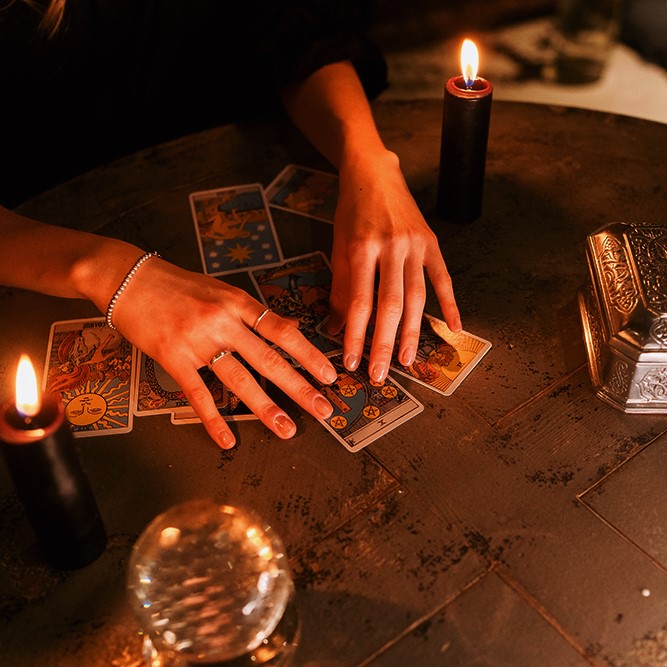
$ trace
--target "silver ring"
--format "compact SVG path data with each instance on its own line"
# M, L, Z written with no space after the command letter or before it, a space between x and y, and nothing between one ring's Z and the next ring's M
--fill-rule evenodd
M255 322L252 328L255 333L257 333L257 330L259 325L262 320L271 310L270 308L266 308L258 317Z
M208 364L209 369L213 371L213 365L223 358L225 356L229 354L231 354L231 352L226 350L221 350L212 357Z

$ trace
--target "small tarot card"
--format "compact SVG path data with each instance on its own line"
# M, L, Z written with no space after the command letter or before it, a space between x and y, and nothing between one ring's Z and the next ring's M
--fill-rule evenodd
M256 183L193 193L189 197L204 270L209 275L220 276L262 266L273 266L282 262L283 257L272 219L261 185Z
M480 361L492 346L489 341L464 331L453 333L445 322L429 315L423 314L418 347L415 360L411 366L403 366L394 358L391 368L397 372L445 396L451 395Z
M334 412L329 418L318 420L350 451L355 453L424 410L424 406L395 381L388 377L381 383L375 383L369 379L367 360L364 358L355 372L347 371L342 364L342 352L335 352L327 355L338 374L338 379L331 385L319 385L308 373L301 371L315 386L320 386L320 391L334 405Z
M132 405L136 416L140 416L193 412L190 404L181 388L165 370L149 356L138 350L135 374L136 375ZM223 405L226 401L225 388L212 371L205 367L198 371L212 395L217 405Z
M338 175L291 164L286 166L267 188L266 195L270 206L329 223L333 223L338 198L339 186Z
M324 254L320 252L288 259L280 266L250 271L250 275L265 305L281 316L298 318L301 333L316 347L323 352L339 349L340 345L320 333L317 329L318 324L328 315L332 276L331 269Z
M78 437L124 433L132 431L133 415L130 407L134 378L134 348L119 332L107 326L104 318L86 319L55 322L51 327L45 366L44 390L60 397L64 405L66 418L74 435Z

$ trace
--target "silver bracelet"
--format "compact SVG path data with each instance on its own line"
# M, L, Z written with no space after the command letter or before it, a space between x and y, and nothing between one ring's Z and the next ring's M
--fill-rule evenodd
M109 302L106 312L106 325L110 328L115 330L116 328L112 321L113 312L117 302L129 283L143 263L154 257L159 258L161 257L158 252L153 251L144 254L138 259L129 271Z

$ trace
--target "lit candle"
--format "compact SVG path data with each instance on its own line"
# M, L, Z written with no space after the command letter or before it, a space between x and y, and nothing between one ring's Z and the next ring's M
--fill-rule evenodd
M493 89L491 83L477 76L479 58L477 48L471 40L464 40L461 51L461 63L462 75L450 78L446 83L444 97L437 207L438 213L445 221L463 223L471 222L477 219L481 213L488 133Z
M64 411L61 401L49 394L40 397L34 370L27 355L22 355L17 370L15 400L0 407L0 447L9 472L44 555L50 564L60 569L76 569L94 561L106 547L106 533L89 482L82 469L76 454L73 438L64 416Z

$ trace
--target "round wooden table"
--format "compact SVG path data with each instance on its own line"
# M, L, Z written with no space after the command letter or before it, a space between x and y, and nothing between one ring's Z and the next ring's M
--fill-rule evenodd
M302 641L294 664L329 665L612 665L656 664L667 629L667 567L666 416L625 415L595 398L589 379L576 294L586 275L585 236L611 221L663 221L667 207L667 126L603 113L514 103L493 104L483 216L472 225L444 225L434 214L441 124L441 101L377 102L373 108L383 138L398 154L414 196L439 237L453 280L465 329L491 341L494 347L450 398L398 378L425 406L424 412L355 455L345 450L314 419L287 405L300 429L293 441L281 442L256 421L238 423L238 447L221 452L198 425L173 426L166 415L136 419L131 434L77 440L110 537L106 552L90 566L67 574L44 566L4 466L0 466L0 661L9 667L140 666L138 626L125 599L126 566L132 544L151 518L175 503L197 497L250 506L271 523L284 539L296 582ZM20 212L46 221L123 238L189 269L202 270L187 198L191 191L255 182L266 184L288 163L331 169L289 124L280 123L221 127L146 150L86 174L24 204ZM5 399L11 391L13 369L20 351L43 360L52 321L99 315L90 304L4 288L0 292L0 392ZM331 248L332 226L278 211L273 214L286 257ZM426 311L439 315L432 291Z

